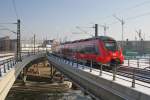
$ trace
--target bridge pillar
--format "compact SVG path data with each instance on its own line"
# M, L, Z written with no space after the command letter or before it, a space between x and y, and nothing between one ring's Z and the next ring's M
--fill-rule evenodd
M27 76L27 72L28 68L25 67L25 69L24 67L21 75L22 80L22 84L25 85L26 83Z
M64 77L61 73L60 79L60 83L63 83L64 81Z
M50 77L51 81L53 81L53 77L54 77L57 71L56 70L52 64L50 63L49 62L50 70Z
M40 76L40 73L38 65L39 67L39 63L31 65L34 67L34 71L36 72L32 72L35 74L39 76Z
M53 68L54 69L52 64L50 62L50 78L52 82L54 74L53 72Z
M46 61L43 61L43 66L46 67Z

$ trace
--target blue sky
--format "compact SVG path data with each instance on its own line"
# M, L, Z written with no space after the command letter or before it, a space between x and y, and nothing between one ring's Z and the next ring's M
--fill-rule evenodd
M28 39L34 35L32 34L36 34L37 38L42 40L43 39L47 37L47 39L51 39L55 38L61 40L67 38L67 40L74 40L83 38L87 38L91 36L90 34L93 34L94 34L94 29L90 28L84 28L93 26L93 24L97 23L101 25L105 24L109 26L108 32L107 30L107 35L113 37L118 40L121 40L121 26L119 22L112 15L114 14L119 17L123 17L125 19L124 38L128 38L133 40L137 35L134 30L142 29L143 33L143 38L145 33L145 38L146 40L150 40L150 14L149 15L147 14L141 17L135 18L129 20L125 20L128 18L140 15L146 13L150 13L150 4L150 0L15 0L18 14L18 16L21 20L21 25L22 39ZM17 18L16 17L13 7L12 0L0 0L0 23L7 22L15 22ZM0 30L0 36L9 35L13 37L15 36L8 32L9 31L4 31ZM82 30L86 31L88 34L71 34L74 33L82 33L78 28L77 30L76 26L80 26ZM14 25L3 25L4 26L9 28L12 30L16 30L16 26ZM99 35L103 35L103 28L99 26ZM0 27L3 26L0 24Z

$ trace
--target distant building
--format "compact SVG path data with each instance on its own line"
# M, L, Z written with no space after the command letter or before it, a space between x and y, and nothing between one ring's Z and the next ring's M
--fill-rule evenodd
M44 47L46 47L46 45L52 45L54 41L55 40L45 40L42 45Z
M140 54L150 54L150 41L142 41L144 40L138 41L127 41L129 40L123 42L123 49L126 51L134 51L139 53ZM121 44L121 41L118 41L119 44Z
M7 37L1 37L0 40L0 52L5 52L6 51L8 52L11 51L9 52L14 51L16 50L16 39L10 39L9 36L5 36Z

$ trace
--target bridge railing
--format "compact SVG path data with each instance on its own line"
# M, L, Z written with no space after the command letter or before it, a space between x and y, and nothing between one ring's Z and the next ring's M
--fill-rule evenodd
M16 63L18 63L18 60L17 62L15 57L11 57L0 61L0 77L1 77L5 74L11 69L13 68ZM38 53L42 53L46 51L41 51L39 52L28 52L24 53L21 57L22 60L27 57L38 54Z
M123 65L130 67L134 67L143 69L147 69L150 70L150 58L145 58L139 59L141 58L138 58L134 59L127 59L125 60L125 64Z
M17 63L14 57L13 57L0 61L0 77L4 75L3 74L7 73L7 71L9 71L12 67L13 69L13 66Z
M150 85L146 85L149 84L150 84L150 77L144 76L137 73L141 71L143 71L140 73L149 73L149 71L145 70L144 71L138 68L134 69L130 70L132 69L127 69L131 71L129 72L125 71L121 71L117 69L120 68L127 68L123 66L117 66L115 63L112 68L112 69L107 70L105 69L106 65L101 64L99 67L95 68L94 69L94 64L92 62L94 61L90 61L90 62L89 66L85 65L83 62L79 62L79 60L77 59L64 59L64 58L54 54L49 54L49 56L53 57L53 58L58 60L56 61L62 62L66 64L68 64L72 66L73 68L75 64L75 68L76 68L84 70L84 69L88 69L90 73L95 72L97 76L98 75L100 76L104 75L111 76L113 81L115 81L117 79L123 80L128 82L131 83L131 87L135 88L135 85L137 85L145 87L150 88Z

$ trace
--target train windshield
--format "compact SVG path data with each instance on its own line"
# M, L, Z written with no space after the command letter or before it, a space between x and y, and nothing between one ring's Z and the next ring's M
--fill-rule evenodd
M104 41L105 47L107 50L114 51L118 50L118 47L116 42L114 41Z

